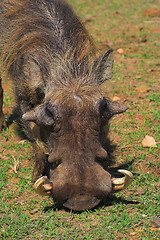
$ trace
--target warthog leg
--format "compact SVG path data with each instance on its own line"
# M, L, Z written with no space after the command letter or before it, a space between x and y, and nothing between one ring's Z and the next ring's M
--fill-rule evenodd
M37 144L36 142L32 144L33 148L35 152L35 163L33 172L32 181L34 184L33 186L36 192L41 195L50 195L52 190L52 183L50 183L47 176L46 176L48 173L48 165L47 156Z
M5 128L5 120L2 108L3 106L3 93L2 84L2 80L0 77L0 132L4 126Z

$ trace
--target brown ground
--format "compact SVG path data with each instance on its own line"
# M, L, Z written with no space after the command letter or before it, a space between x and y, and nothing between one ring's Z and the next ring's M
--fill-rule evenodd
M132 156L132 159L135 160L132 166L136 172L154 173L155 176L160 176L160 170L157 166L159 158L146 150L146 152L142 151L137 151L135 147L142 147L141 143L145 135L140 134L140 137L129 143L128 137L130 133L136 131L141 132L140 129L144 127L144 133L152 134L155 127L155 135L157 134L157 130L154 125L158 124L158 119L153 119L152 131L144 122L153 118L153 114L149 111L148 111L148 115L142 113L142 110L149 110L153 107L153 102L149 100L148 96L159 92L159 83L160 69L159 60L156 56L155 59L144 59L145 63L142 65L142 59L134 57L135 51L139 54L143 54L143 46L148 44L151 40L148 31L150 22L141 26L134 26L132 27L128 24L129 29L127 33L133 41L127 44L125 38L120 38L114 42L114 45L106 40L106 35L102 32L98 33L98 25L94 27L93 37L97 39L97 34L100 39L99 44L99 48L103 53L107 44L111 44L114 48L114 55L115 63L119 66L122 80L118 86L114 79L110 82L106 82L102 87L103 92L112 99L116 97L119 102L123 102L134 114L130 116L126 114L117 117L112 120L112 124L118 124L119 128L123 131L124 137L112 129L110 133L110 138L115 145L117 145L115 152L116 163L114 166L116 167L124 163L125 156ZM9 149L5 148L0 154L1 160L7 160L6 156L8 153L17 159L19 156L23 156L29 152L30 159L24 158L19 165L33 168L32 156L32 149L23 149L23 151L10 148ZM13 122L10 122L9 129L14 131L9 132L9 138L2 137L0 140L6 147L13 143L16 144L23 143L23 140L27 142L16 133L17 124L14 119ZM159 13L158 9L147 9L143 14L146 16L154 17L152 21L158 21ZM3 87L5 92L5 97L9 96L14 97L12 84L9 82L7 83L3 83ZM96 21L96 17L86 17L85 24L91 32L93 27L92 20ZM15 183L19 181L19 177L11 176L8 190L13 191ZM4 113L9 117L12 113L15 103L14 101L12 104L4 107ZM133 189L132 194L136 196L142 194L143 196L144 189L140 187ZM24 192L24 194L17 197L17 202L25 202L28 197L28 192ZM150 28L151 32L156 34L160 32L159 24L155 24ZM137 232L140 231L141 226L135 227L129 239L140 239L133 235ZM36 210L40 206L36 205L35 208L35 212L28 211L31 217L36 217ZM140 40L139 33L141 30L145 33ZM157 79L158 82L150 83L150 79ZM128 127L124 126L126 121L131 121ZM116 31L124 31L124 24L120 25L121 30ZM152 231L157 230L155 226L151 224ZM142 156L143 152L148 156L143 159ZM125 194L130 194L130 191L125 190ZM128 58L124 57L125 53L130 56ZM8 172L12 173L12 169L9 167ZM120 234L118 239L125 237ZM36 195L37 198L41 199L41 197ZM157 182L157 187L160 187L160 186ZM32 198L31 192L29 198ZM126 143L124 140L126 135ZM155 139L158 143L159 139ZM103 21L101 23L103 26ZM118 92L116 93L117 88Z

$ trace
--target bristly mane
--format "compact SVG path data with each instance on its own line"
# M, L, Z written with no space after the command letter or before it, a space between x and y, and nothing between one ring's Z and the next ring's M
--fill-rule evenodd
M16 79L24 67L23 64L24 60L28 57L32 59L39 67L42 74L47 76L51 75L54 80L54 87L70 87L75 80L79 87L89 84L88 80L93 83L92 68L91 66L95 57L95 48L92 40L85 29L82 24L65 1L63 0L57 0L53 1L49 0L7 0L1 4L2 6L4 17L9 23L10 37L3 50L1 61L1 74L5 77L13 73L13 68L15 69ZM51 87L53 79L49 81L48 89ZM41 85L40 81L38 84Z

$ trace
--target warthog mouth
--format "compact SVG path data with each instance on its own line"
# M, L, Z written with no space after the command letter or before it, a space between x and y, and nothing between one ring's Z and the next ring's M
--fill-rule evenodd
M67 200L64 204L63 202L63 206L69 209L77 211L81 211L87 209L91 209L95 207L100 203L100 199L99 199L96 197L85 195L75 195ZM126 170L119 170L117 171L125 175L124 177L120 178L111 178L112 182L112 192L115 192L123 190L125 188L130 185L133 179L133 175L130 171ZM35 190L39 195L46 196L52 195L52 193L54 190L53 185L49 180L47 176L42 176L35 182L33 186Z
M83 196L79 195L81 196L76 196L66 201L63 205L65 207L72 210L77 211L81 211L87 209L91 209L97 206L100 202L100 200L95 197L93 197L82 195Z

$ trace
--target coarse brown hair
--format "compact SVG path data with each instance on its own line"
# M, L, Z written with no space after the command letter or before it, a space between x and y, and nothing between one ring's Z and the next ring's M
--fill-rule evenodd
M82 70L86 74L90 68L88 65L91 60L95 55L95 47L91 38L77 17L72 11L70 7L68 9L68 4L63 0L50 1L46 0L4 0L1 4L3 17L9 32L8 40L5 43L1 56L1 76L7 77L11 71L13 65L15 65L23 55L30 53L34 60L34 54L37 50L42 53L42 58L36 61L39 65L40 70L43 71L46 60L51 67L51 69L57 69L59 66L61 71L57 70L54 70L54 74L58 80L58 73L63 71L64 75L70 68L70 73L77 75L82 74ZM62 20L67 17L66 31L65 32ZM52 11L62 11L56 19ZM72 31L68 37L68 30L72 25ZM86 82L85 76L80 80ZM61 9L58 7L61 1ZM45 60L42 60L43 56ZM19 72L17 68L17 72ZM61 76L59 80L60 82Z

